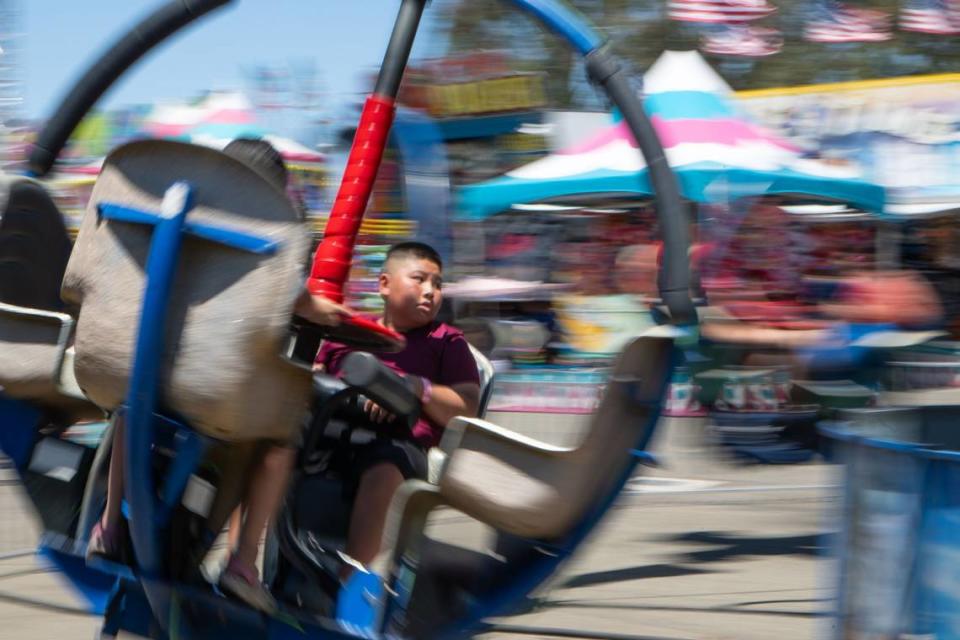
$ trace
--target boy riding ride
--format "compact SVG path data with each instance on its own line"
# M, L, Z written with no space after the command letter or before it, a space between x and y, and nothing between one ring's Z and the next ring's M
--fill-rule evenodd
M479 399L479 377L476 362L461 331L436 320L442 301L442 260L435 250L419 242L405 242L389 249L379 281L379 292L384 301L384 315L376 321L404 336L406 342L403 351L375 354L390 369L405 377L421 405L420 417L410 428L404 416L395 416L368 398L362 408L367 418L361 426L375 429L375 437L368 442L351 446L345 465L344 489L352 504L344 552L349 560L339 566L339 579L346 579L356 564L368 565L379 551L388 508L397 488L407 479L427 479L427 450L439 443L445 423L457 416L476 416ZM247 521L242 530L238 547L220 581L223 590L261 610L275 611L275 599L260 582L253 564L265 521L255 531ZM285 449L286 455L268 455L272 464L260 466L251 486L287 487L296 459ZM318 374L341 375L345 357L359 349L327 340L319 350L314 366ZM270 494L270 505L261 505L260 512L274 514L280 508L281 493L252 490L254 495ZM314 508L322 520L325 505L317 503Z
M476 363L461 331L436 320L442 300L442 260L429 245L416 242L396 244L388 251L383 272L379 277L379 292L384 301L384 313L379 322L406 337L406 348L396 353L378 354L378 358L393 370L410 378L421 401L422 415L409 433L387 428L393 416L368 399L364 407L373 421L385 426L374 441L358 450L355 469L356 499L350 522L346 553L360 563L367 564L373 560L379 549L388 507L396 490L405 479L425 479L427 472L426 450L438 444L448 421L457 416L476 416L479 398L479 377ZM345 356L357 349L328 341L317 354L316 367L337 376ZM344 575L349 572L349 565L344 565Z

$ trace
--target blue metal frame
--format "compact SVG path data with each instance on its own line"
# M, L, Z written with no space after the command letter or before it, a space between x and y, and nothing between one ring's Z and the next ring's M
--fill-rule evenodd
M192 430L181 428L177 428L173 435L173 449L175 462L168 471L160 493L160 502L156 518L158 526L165 527L169 522L172 511L179 502L187 486L193 471L197 468L210 445L210 439L203 436Z
M84 556L59 548L57 542L44 536L38 548L38 554L68 578L68 582L87 604L87 611L93 614L102 614L106 612L113 593L117 587L118 577L112 569L108 571L106 567L92 566L86 562ZM127 576L132 579L132 573Z
M272 255L279 249L282 243L270 238L247 233L242 231L189 220L185 220L182 224L183 232L212 242L244 251L261 255ZM157 223L157 215L110 203L101 203L98 208L98 214L105 219L140 224L152 225Z
M431 245L441 256L444 261L452 261L452 232L450 227L451 189L447 156L444 144L443 126L416 110L398 108L391 133L391 141L395 143L400 155L403 167L406 216L417 221L419 238Z
M888 481L895 477L897 483L908 483L915 491L917 503L916 521L909 529L909 538L901 541L902 549L912 554L906 560L907 573L905 579L891 586L901 590L895 634L921 636L927 634L935 636L936 630L923 628L932 621L923 617L924 598L931 597L922 576L930 574L929 560L924 553L929 545L929 538L935 531L933 509L943 506L955 511L954 504L940 505L946 494L935 490L934 484L945 482L950 467L960 460L956 453L928 449L920 445L861 436L844 430L841 424L817 428L823 435L837 443L838 461L844 464L844 475L841 528L833 547L834 557L838 559L834 586L836 593L833 609L832 636L839 639L859 630L851 627L857 623L851 620L847 599L852 589L863 589L863 579L851 581L849 568L852 562L861 565L870 559L864 556L864 549L856 547L853 528L858 523L853 518L864 518L863 514L853 512L858 507L863 509L863 493L878 490L873 484L864 485L865 469L878 468L877 455L884 455L916 465L910 473L888 477ZM951 603L950 612L956 611L955 603Z
M131 514L130 523L131 535L140 570L148 577L159 575L163 565L163 560L158 531L156 493L152 471L152 454L154 438L154 414L157 403L164 345L164 334L168 304L182 240L182 231L187 214L192 207L192 189L185 183L176 183L165 192L160 216L142 212L137 222L156 225L146 265L146 282L133 366L124 411L126 424L125 491ZM101 207L103 213L111 210L107 207Z
M604 40L585 20L582 16L563 4L552 0L509 0L518 8L531 14L552 31L569 42L581 55L586 55L604 45Z

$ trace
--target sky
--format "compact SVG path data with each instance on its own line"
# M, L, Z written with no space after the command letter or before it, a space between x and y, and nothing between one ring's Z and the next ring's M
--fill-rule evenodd
M112 107L158 100L194 97L206 89L247 89L242 71L258 64L283 65L314 59L325 89L329 91L333 114L367 88L362 79L380 64L399 3L395 0L236 0L231 4L204 17L148 54L113 87L97 107ZM162 0L12 0L19 4L21 35L18 44L24 96L23 116L45 118L88 65L130 26L162 4ZM431 50L430 33L426 17L412 55Z

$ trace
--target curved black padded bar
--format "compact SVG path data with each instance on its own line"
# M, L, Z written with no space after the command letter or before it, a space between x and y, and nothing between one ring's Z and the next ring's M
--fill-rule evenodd
M402 2L387 49L385 53L373 92L375 95L392 97L397 95L402 78L413 43L413 38L408 35L411 31L415 33L427 2Z
M341 370L342 378L346 383L363 391L372 399L401 416L414 415L418 410L420 401L411 388L408 380L386 366L372 354L363 352L352 352L345 357Z
M620 111L634 136L646 161L660 225L664 248L663 259L659 272L659 287L662 300L670 312L672 322L676 324L694 324L697 318L695 308L690 296L690 274L688 260L689 234L687 213L681 197L676 177L668 163L663 147L626 72L622 68L617 60L604 49L596 49L585 57L587 72L591 80L601 86Z
M63 305L60 296L60 288L71 249L71 242L61 214L48 193L38 184L26 179L16 179L10 184L6 203L0 214L0 302L35 309L50 311L62 311Z
M65 97L38 136L30 155L28 169L32 175L40 177L47 174L78 124L109 87L131 66L155 46L195 20L216 9L227 4L233 0L171 0L144 19L107 50L67 92Z

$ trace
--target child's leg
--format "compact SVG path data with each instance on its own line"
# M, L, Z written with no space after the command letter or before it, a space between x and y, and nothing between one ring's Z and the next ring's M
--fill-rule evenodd
M107 559L119 561L121 544L119 529L121 522L121 508L124 490L123 481L125 422L121 414L114 418L112 441L107 483L106 503L103 513L91 532L87 548L87 557L99 556Z
M368 564L373 561L379 551L389 505L395 493L405 479L397 465L390 462L382 462L371 467L363 472L358 488L350 521L346 551L348 555L364 564ZM345 566L341 573L341 578L347 578L353 567Z
M245 516L239 529L239 536L233 554L233 560L238 560L247 567L255 567L259 541L268 523L274 519L280 508L295 461L295 450L289 447L271 446L266 452L253 473L244 506Z
M239 542L243 521L243 513L244 505L241 504L234 510L229 519L227 535L228 549L232 550L236 548Z
M115 419L113 431L113 438L108 476L106 503L104 511L100 521L103 529L111 531L120 523L122 502L124 489L123 482L123 471L125 451L125 420L121 413Z

